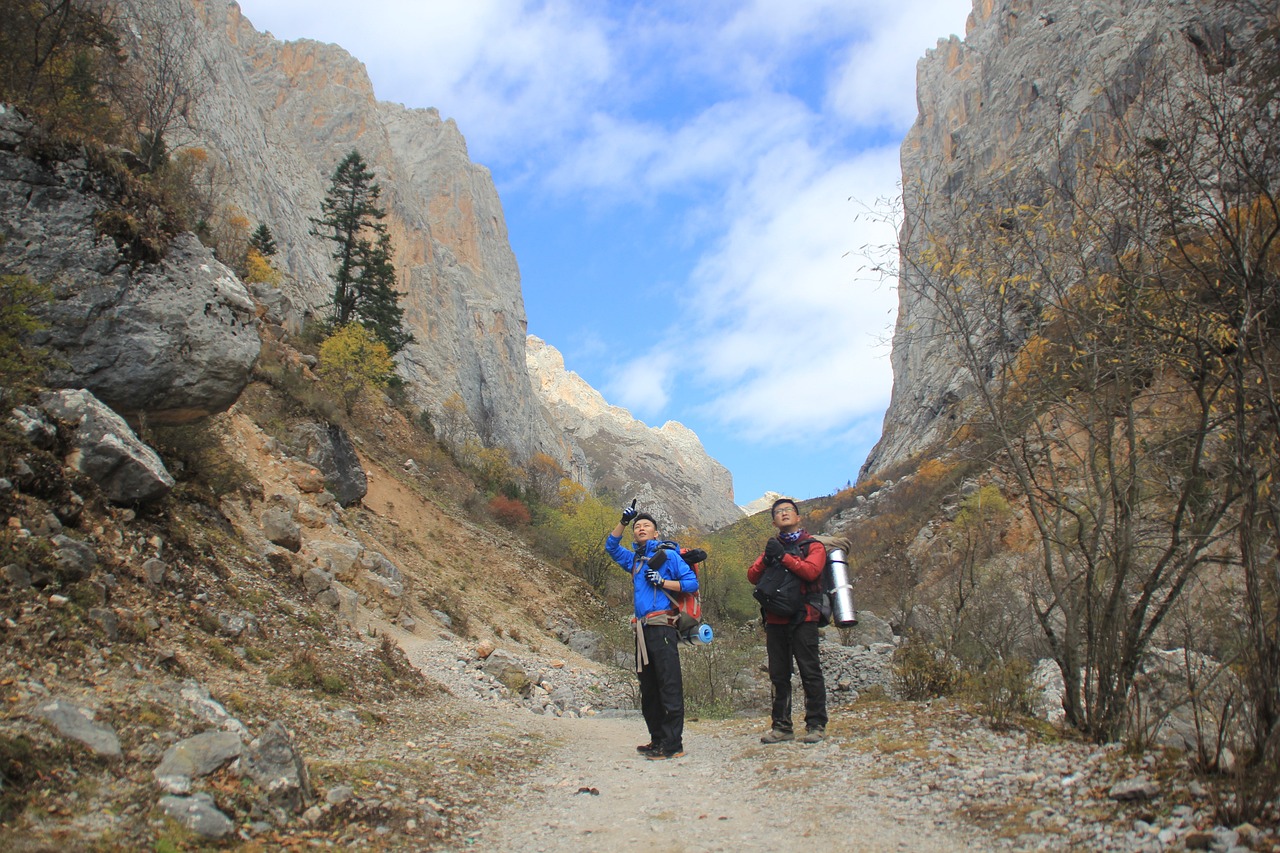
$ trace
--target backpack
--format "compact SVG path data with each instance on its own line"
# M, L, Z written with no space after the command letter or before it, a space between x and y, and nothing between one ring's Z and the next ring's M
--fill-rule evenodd
M768 564L756 584L753 595L765 611L779 616L791 618L803 611L805 599L800 578L782 566L780 562L775 561Z
M710 642L711 632L710 627L702 624L702 609L699 589L692 592L665 592L678 611L676 628L682 639L691 644L696 641L704 643ZM668 549L676 551L695 574L701 586L701 575L702 563L708 558L705 550L684 548L673 541L665 540L658 543L658 549Z
M811 535L807 541L816 541L823 545L826 553L826 563L815 589L811 586L807 594L803 582L779 563L770 564L764 570L753 594L765 611L787 618L803 617L805 604L812 606L819 615L819 628L831 624L834 610L836 624L842 627L857 624L856 611L852 611L852 589L847 580L847 571L839 571L839 578L833 579L833 563L840 563L839 568L844 569L844 556L833 561L833 552L848 553L850 546L849 540L840 536Z

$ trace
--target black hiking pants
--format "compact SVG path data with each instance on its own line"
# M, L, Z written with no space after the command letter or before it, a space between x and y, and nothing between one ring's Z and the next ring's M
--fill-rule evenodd
M805 696L805 721L807 729L824 728L828 722L825 683L819 659L819 631L817 622L805 622L793 625L780 625L766 624L766 644L768 656L768 665L773 697L771 712L773 729L792 733L792 658L799 672Z
M659 625L644 625L643 632L649 663L638 673L642 713L649 731L651 742L656 748L669 752L682 751L684 714L682 678L679 655L679 636L676 628Z

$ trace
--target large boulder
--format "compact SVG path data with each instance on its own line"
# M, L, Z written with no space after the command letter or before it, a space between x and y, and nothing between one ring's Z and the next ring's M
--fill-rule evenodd
M37 309L49 326L39 342L51 347L59 356L47 379L54 387L85 388L127 418L145 417L151 423L183 423L227 409L247 383L261 346L254 306L244 285L193 234L180 234L156 248L164 256L148 262L129 256L105 230L104 222L130 219L111 199L124 194L119 179L91 167L85 154L72 150L59 159L35 159L24 151L32 126L14 111L0 110L0 274L24 274L53 288L54 301Z
M145 503L162 497L171 490L175 482L154 450L140 441L122 418L86 390L63 390L42 394L39 403L44 412L67 425L71 432L71 448L66 461L98 484L109 501L124 505Z
M306 423L293 428L290 433L289 444L291 450L317 468L323 474L325 486L344 508L361 500L367 492L367 479L352 442L343 428L334 424Z

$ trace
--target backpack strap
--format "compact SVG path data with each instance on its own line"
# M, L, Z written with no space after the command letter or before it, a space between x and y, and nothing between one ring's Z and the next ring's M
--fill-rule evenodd
M808 613L808 608L812 607L819 615L819 626L825 625L829 619L829 612L825 612L824 604L825 592L822 585L822 574L814 581L801 581L804 605L792 619L792 624L800 624L806 620ZM803 556L807 558L809 551L815 542L827 547L818 537L806 536L792 544L802 547Z

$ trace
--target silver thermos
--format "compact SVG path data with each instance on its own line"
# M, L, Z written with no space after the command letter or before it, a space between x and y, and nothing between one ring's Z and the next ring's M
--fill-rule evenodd
M848 571L848 567L844 550L837 548L833 548L828 551L826 566L824 572L824 579L827 592L830 597L832 608L832 621L836 626L845 627L856 625L858 621L853 595L853 590Z

